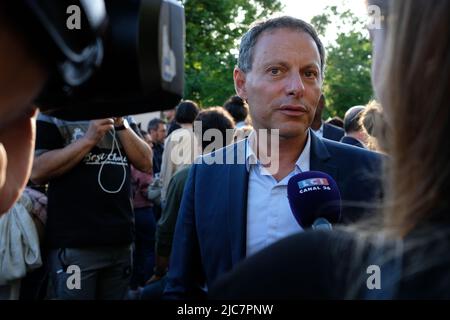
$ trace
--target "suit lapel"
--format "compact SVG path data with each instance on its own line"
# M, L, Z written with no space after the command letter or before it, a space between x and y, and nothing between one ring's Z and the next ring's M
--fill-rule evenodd
M316 136L310 131L311 139L310 162L310 171L321 171L326 173L331 176L338 182L339 178L339 174L338 169L333 163L331 155L330 155L326 146L324 142Z
M322 136L325 138L328 138L329 137L328 132L329 134L329 128L327 124L325 122L323 125L323 132Z
M228 191L228 227L230 239L231 259L233 265L240 261L245 257L246 245L246 225L248 182L248 174L245 163L237 162L239 164L226 165L229 190ZM237 155L240 152L245 152L245 143L241 144L237 143L233 149ZM241 159L243 157L236 156L234 160Z

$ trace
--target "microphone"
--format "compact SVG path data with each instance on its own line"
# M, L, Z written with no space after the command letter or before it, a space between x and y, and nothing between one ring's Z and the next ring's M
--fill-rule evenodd
M290 206L296 220L303 229L311 227L313 229L332 230L332 223L340 222L341 216L341 197L339 189L336 182L332 177L325 173L317 171L310 171L306 172L302 172L290 178L288 182L287 193Z

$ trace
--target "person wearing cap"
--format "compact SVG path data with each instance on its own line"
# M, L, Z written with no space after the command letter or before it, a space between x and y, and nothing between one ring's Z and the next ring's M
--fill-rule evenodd
M364 106L354 106L347 110L344 117L344 124L345 136L339 142L351 145L361 148L366 148L367 135L364 130L359 120L365 108Z

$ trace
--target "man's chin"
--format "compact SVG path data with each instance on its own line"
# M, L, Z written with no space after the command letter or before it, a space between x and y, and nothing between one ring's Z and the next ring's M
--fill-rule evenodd
M297 139L295 138L301 139L305 138L307 136L308 128L297 126L295 127L285 127L280 129L279 131L280 139Z

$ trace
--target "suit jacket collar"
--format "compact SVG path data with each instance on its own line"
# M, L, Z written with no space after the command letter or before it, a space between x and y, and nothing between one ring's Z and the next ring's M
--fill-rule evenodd
M355 146L366 149L363 143L356 138L349 136L344 136L341 140L342 143L344 143Z
M325 144L321 139L316 136L312 135L311 140L311 145L310 168L311 171L321 171L329 174L336 179L338 178L337 175L338 172L337 167L332 164L332 159L330 154Z

